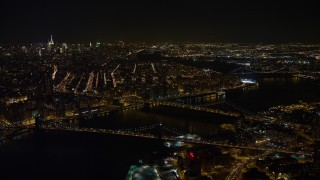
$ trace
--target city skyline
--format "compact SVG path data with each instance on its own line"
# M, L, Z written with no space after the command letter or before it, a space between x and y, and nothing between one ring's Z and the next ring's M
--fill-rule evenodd
M53 36L49 37L49 42L41 44L14 44L0 46L0 110L0 154L2 179L20 179L24 177L38 179L45 177L68 179L134 179L138 177L153 179L165 179L213 178L230 180L235 179L256 179L262 176L267 179L319 178L320 166L319 146L320 132L319 124L320 110L320 45L300 44L273 45L251 44L209 44L199 43L151 45L143 43L58 43Z
M197 180L220 179L230 180L263 179L320 179L320 35L320 14L316 3L304 1L280 2L241 0L207 1L203 0L188 2L177 0L148 1L140 0L83 1L41 0L2 0L0 8L0 163L1 179L113 179Z
M218 42L253 43L289 43L293 42L310 43L316 43L320 42L318 34L320 27L317 22L319 16L313 3L303 3L298 2L286 3L260 2L248 1L234 2L230 1L222 2L211 2L203 1L199 2L167 1L156 2L136 1L123 1L99 2L95 1L85 2L67 1L69 2L58 1L45 3L35 0L25 2L13 1L4 1L1 10L2 33L0 37L0 43L21 42L46 42L48 34L53 34L59 42L89 42L102 41L106 42L123 40L129 42Z

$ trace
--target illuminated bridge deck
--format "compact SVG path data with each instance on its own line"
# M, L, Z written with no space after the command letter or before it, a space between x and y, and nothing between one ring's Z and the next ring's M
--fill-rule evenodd
M257 147L245 146L231 144L215 142L215 141L204 140L186 139L179 138L177 137L167 136L163 135L161 139L163 140L170 141L180 141L186 143L196 144L201 145L209 145L228 148L247 149L261 151L268 151L278 153L292 154L301 155L311 155L307 153L300 151L294 151L283 149ZM48 130L61 131L80 132L95 133L104 134L115 135L126 136L143 138L154 139L158 139L160 138L156 135L150 134L145 133L128 131L116 130L103 129L89 128L66 127L62 127L56 128L58 127L43 126L42 129Z
M206 112L211 113L223 115L227 116L236 117L240 117L240 114L238 113L232 112L228 112L217 109L209 108L201 106L197 106L188 104L184 104L180 103L165 101L157 101L152 104L154 105L159 105L173 107L188 109L193 110Z

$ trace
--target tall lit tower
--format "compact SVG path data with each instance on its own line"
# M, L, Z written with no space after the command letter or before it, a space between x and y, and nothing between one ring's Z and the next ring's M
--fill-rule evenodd
M49 51L54 44L53 37L51 34L51 38L49 42L48 40L48 45L47 43L48 47Z
M51 35L50 43L53 45L54 45L53 36Z

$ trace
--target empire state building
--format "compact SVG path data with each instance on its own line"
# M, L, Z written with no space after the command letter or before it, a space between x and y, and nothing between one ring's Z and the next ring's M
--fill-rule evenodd
M54 44L53 38L51 34L51 37L50 42L49 40L47 44L49 51L51 48Z

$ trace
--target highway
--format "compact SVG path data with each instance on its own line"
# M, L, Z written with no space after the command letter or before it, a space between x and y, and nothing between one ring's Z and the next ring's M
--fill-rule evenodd
M237 164L236 168L233 169L228 175L225 180L235 180L239 179L240 174L241 176L242 169L246 167L249 163L253 162L260 158L268 155L272 153L271 151L268 151L264 153L250 158L245 161L241 163Z

